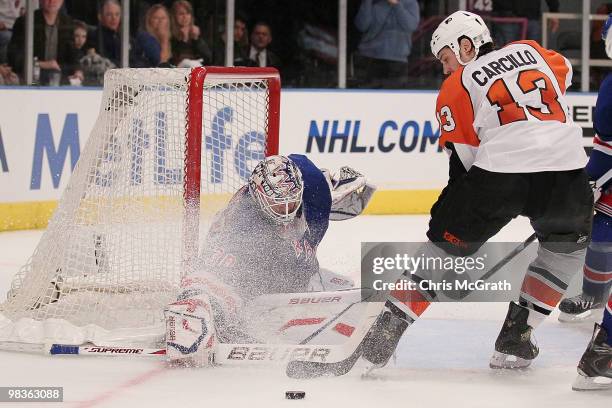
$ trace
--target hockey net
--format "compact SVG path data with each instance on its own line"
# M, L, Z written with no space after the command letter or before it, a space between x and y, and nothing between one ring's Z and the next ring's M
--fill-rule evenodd
M253 166L265 156L278 153L280 79L275 69L205 67L192 69L118 69L107 72L98 119L47 229L29 261L14 278L6 302L0 305L0 342L39 344L76 344L129 345L152 344L164 334L163 307L176 298L182 277L194 268L200 244L212 216L247 179Z

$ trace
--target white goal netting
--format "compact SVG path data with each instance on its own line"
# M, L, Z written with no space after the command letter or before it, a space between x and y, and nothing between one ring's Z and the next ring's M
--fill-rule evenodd
M269 85L279 77L268 72L258 76L257 69L218 69L214 73L198 67L194 71L183 69L120 69L107 72L99 116L57 209L32 257L15 277L5 303L0 305L0 342L83 344L89 342L106 345L152 343L164 333L163 307L175 298L182 278L196 254L208 220L246 180L255 164L271 151L269 134L277 138L278 129L270 129L270 123L279 125L270 112L270 102L278 88Z

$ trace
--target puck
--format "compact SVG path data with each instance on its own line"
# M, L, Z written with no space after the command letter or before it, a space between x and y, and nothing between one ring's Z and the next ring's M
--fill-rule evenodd
M294 400L297 399L303 399L305 396L305 392L303 391L286 391L285 394L285 398Z

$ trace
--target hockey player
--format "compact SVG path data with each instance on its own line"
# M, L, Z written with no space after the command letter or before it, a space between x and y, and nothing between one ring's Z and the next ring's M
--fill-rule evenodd
M442 64L444 73L449 75L442 85L437 101L436 114L440 124L440 144L450 155L449 182L432 208L427 236L430 240L419 253L428 257L465 256L474 254L480 246L514 218L521 215L529 218L539 240L538 255L528 268L518 301L510 303L506 318L495 344L495 352L489 365L494 368L516 368L528 366L539 351L530 334L558 304L572 277L583 263L591 226L593 196L584 167L587 160L582 144L582 132L569 115L565 94L571 82L572 72L570 63L558 53L543 48L534 41L518 41L496 51L490 33L481 17L460 10L446 18L433 33L431 44L433 54ZM391 292L386 307L364 341L363 358L379 366L386 364L402 333L437 297L436 291L418 290ZM436 271L419 270L408 278L417 281L431 278Z
M596 212L593 222L592 241L587 251L583 274L582 294L565 299L559 305L560 312L559 320L565 322L580 321L603 309L606 303L608 294L612 288L612 172L612 117L612 74L609 74L602 83L598 97L595 114L593 122L596 133L593 144L593 150L586 168L592 181L601 184L595 207ZM603 31L608 54L612 59L612 45L610 24L612 20L608 18Z
M241 328L240 309L250 300L263 294L330 290L337 290L353 286L348 279L319 268L316 251L328 228L330 220L339 220L354 217L362 212L374 191L362 174L344 166L337 177L332 177L328 171L317 168L306 156L293 154L288 156L270 156L259 163L254 169L247 184L236 192L227 206L216 217L208 233L201 257L201 264L197 273L187 277L182 284L183 290L177 301L167 307L167 350L169 359L188 359L199 365L206 365L214 354L215 341L255 343Z
M612 181L607 181L601 189L602 193L595 205L596 213L593 224L593 242L589 248L593 252L588 252L584 270L583 293L588 294L587 290L592 286L591 281L595 280L601 282L599 288L594 287L593 295L601 295L604 305L607 299L602 292L606 289L608 296L604 311L604 317L601 325L595 324L592 338L578 365L578 375L573 385L574 390L589 390L605 388L612 388L612 292L610 285L612 278ZM594 142L595 146L586 169L593 180L599 180L612 170L612 74L609 74L601 84L594 116L594 128L598 131ZM612 14L610 14L604 27L603 35L608 56L612 59Z

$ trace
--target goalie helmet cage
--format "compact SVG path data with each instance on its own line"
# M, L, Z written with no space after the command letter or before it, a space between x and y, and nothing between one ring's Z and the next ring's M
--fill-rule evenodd
M196 268L199 243L213 215L247 179L252 168L265 156L278 153L280 77L274 68L201 67L192 69L120 69L107 71L99 116L47 229L29 261L14 278L6 301L0 305L0 343L54 344L147 345L160 341L164 335L163 307L177 297L182 277Z

